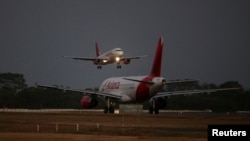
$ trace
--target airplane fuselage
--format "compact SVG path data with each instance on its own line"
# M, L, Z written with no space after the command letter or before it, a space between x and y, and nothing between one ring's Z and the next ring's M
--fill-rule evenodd
M99 56L96 57L96 60L103 60L99 62L98 61L98 65L104 65L113 63L118 62L121 60L119 59L123 57L123 50L120 48L115 48L111 50L104 53Z
M131 76L129 77L115 77L109 78L103 81L103 82L99 88L99 92L106 93L111 93L118 96L122 96L120 97L122 98L115 100L122 103L131 102L144 102L148 100L152 97L156 95L163 86L163 82L166 80L162 77L144 76ZM138 82L136 81L126 80L129 79L138 80Z

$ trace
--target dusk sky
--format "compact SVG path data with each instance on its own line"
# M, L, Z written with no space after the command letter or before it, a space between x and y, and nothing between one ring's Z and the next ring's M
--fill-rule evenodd
M218 85L227 81L238 81L245 88L250 89L250 0L0 0L0 73L10 72L23 74L27 84L31 86L37 83L45 85L52 85L56 84L78 89L92 88L99 87L102 81L108 77L119 76L147 75L150 71L158 39L161 35L164 39L162 75L168 80L181 79L197 79L201 83L214 83ZM100 51L104 52L118 46L124 50L126 56L149 55L148 57L137 60L132 60L129 65L122 65L122 69L116 69L116 64L106 65L100 71L92 62L82 61L78 61L68 58L63 58L64 55L71 56L95 57L95 42L99 43Z

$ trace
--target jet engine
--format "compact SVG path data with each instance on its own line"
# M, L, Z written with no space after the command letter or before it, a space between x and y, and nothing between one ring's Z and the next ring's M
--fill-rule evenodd
M98 101L96 97L90 95L86 95L84 96L83 96L81 100L81 104L82 108L89 109L94 107L98 105Z
M99 64L101 61L100 59L96 59L94 62L95 65Z
M124 60L123 61L124 64L129 64L130 63L130 59L126 59Z

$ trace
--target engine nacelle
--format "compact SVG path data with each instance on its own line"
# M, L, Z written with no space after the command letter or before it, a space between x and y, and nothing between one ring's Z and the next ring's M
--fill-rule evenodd
M94 62L95 65L100 64L101 60L100 59L96 59Z
M85 95L87 96L83 96L81 100L81 104L82 108L89 109L94 107L98 105L98 100L94 97L90 95Z
M126 59L122 62L125 64L129 64L131 60L130 59Z

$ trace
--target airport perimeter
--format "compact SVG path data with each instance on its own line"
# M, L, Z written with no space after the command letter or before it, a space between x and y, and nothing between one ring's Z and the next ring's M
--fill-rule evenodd
M215 113L208 111L191 111L187 110L179 111L163 111L158 115L150 115L145 111L137 113L104 114L101 110L86 110L64 109L45 109L41 110L13 109L1 109L0 114L0 140L8 141L9 140L21 141L28 140L44 141L53 140L67 140L71 141L80 140L110 140L121 140L119 141L127 140L131 141L144 140L186 140L207 140L207 126L210 124L250 124L250 112L222 113Z

